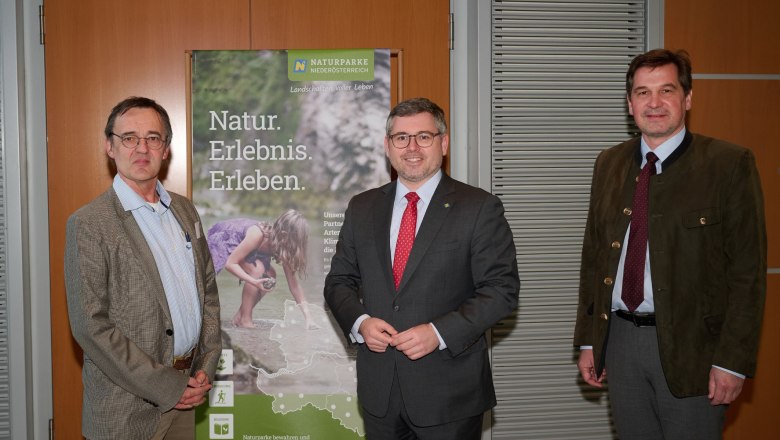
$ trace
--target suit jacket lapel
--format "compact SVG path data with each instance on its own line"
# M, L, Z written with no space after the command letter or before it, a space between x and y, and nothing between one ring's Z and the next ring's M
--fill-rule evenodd
M154 257L144 236L131 211L125 211L116 193L112 187L111 191L114 204L118 216L121 220L121 226L131 244L133 250L137 255L139 260L143 264L145 272L149 275L149 279L153 285L157 299L169 322L172 322L170 312L162 283Z
M632 208L633 202L633 198L636 188L636 183L641 170L642 153L641 155L639 136L633 140L633 144L627 153L630 156L618 161L620 167L615 175L616 179L625 176L620 197L620 206L615 208L615 212L622 212L626 208ZM614 233L610 234L612 236L625 236L631 217L623 213L613 217L615 221L612 226ZM616 180L616 183L620 182ZM619 188L616 184L616 188Z
M384 186L382 190L384 196L378 199L376 206L373 207L374 211L374 223L375 227L374 232L374 242L377 243L376 249L381 267L385 267L385 278L390 292L395 290L392 273L392 264L390 248L390 231L396 188L396 182L394 181L389 184Z
M453 190L452 179L446 175L442 175L442 179L439 184L426 210L425 215L415 238L413 246L398 290L399 294L403 292L405 286L423 259L445 221L450 209L454 203L450 200Z

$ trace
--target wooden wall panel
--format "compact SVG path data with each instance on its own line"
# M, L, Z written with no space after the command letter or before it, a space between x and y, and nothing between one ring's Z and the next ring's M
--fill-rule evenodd
M357 8L352 0L290 0L283 2L272 0L251 0L252 18L252 49L355 48L356 41L361 47L398 49L403 51L403 68L401 74L402 98L425 96L438 103L449 115L449 31L449 0L424 1L414 0L381 1L377 0L362 1ZM316 38L311 38L312 32L316 32Z
M691 55L694 74L724 74L724 79L694 79L693 107L689 117L689 127L692 131L728 140L747 147L755 153L764 191L768 237L768 262L770 268L780 268L780 208L777 201L780 190L780 142L774 132L780 117L780 111L772 104L780 98L780 29L777 25L780 14L780 3L775 0L754 0L744 3L721 0L665 0L665 47L672 49L686 49ZM755 379L746 381L744 392L728 411L724 439L778 438L779 429L775 422L776 396L780 394L780 377L773 372L780 358L780 334L775 317L780 314L780 283L775 273L769 277L765 315L758 361L758 369ZM759 79L747 79L729 74L764 75Z
M110 184L111 175L103 148L102 132L106 117L114 104L130 95L150 96L161 103L171 114L174 132L172 161L165 182L167 188L186 195L189 178L187 172L187 51L217 49L256 49L381 47L402 50L401 56L392 58L394 72L400 58L404 60L402 78L392 78L395 88L402 84L404 97L427 96L449 110L449 0L424 1L294 0L284 2L263 0L138 0L127 2L92 0L46 0L46 71L51 281L55 437L62 439L80 438L81 402L81 353L70 335L67 318L63 277L64 231L66 219L73 211L105 190Z
M249 49L249 25L248 0L231 0L219 2L204 0L138 0L131 2L108 2L97 0L47 0L46 5L46 44L47 116L51 171L58 171L61 160L72 161L97 173L86 172L69 178L83 178L91 191L65 191L85 201L102 191L110 178L102 145L102 131L106 117L114 104L129 95L142 95L154 98L166 108L171 116L174 129L173 156L168 184L173 186L174 191L184 192L186 176L186 105L185 84L186 51L200 49ZM97 147L77 155L69 154L75 145L85 144ZM61 181L56 174L52 180Z
M665 47L672 49L684 48L695 55L694 72L703 73L729 73L774 74L780 73L780 47L778 35L778 23L780 19L780 3L776 0L752 0L745 2L738 2L731 0L668 0L664 2L665 14Z
M776 319L780 304L780 274L773 274L768 277L768 290L774 294L767 295L767 299L762 330L762 337L759 353L757 370L755 380L748 380L739 399L727 410L726 425L724 436L724 440L743 440L780 439L780 425L777 420L777 398L780 391L777 376L777 367L780 363L780 351L777 346L777 335L780 335L780 322Z
M751 149L755 154L764 192L768 238L768 263L770 267L780 268L780 205L777 201L780 193L780 137L773 134L774 128L780 121L780 107L772 105L761 105L762 102L780 102L780 81L744 80L740 81L722 80L694 80L692 107L688 120L691 131L726 140Z
M148 96L160 102L170 113L174 129L173 157L165 185L176 192L185 193L187 188L186 111L185 83L186 51L196 49L249 49L249 0L136 0L129 2L94 0L45 0L46 42L45 48L48 143L48 159L53 381L54 414L56 438L63 439L81 438L81 352L71 337L67 317L63 276L63 260L66 219L73 211L105 190L110 184L111 177L103 146L102 130L109 112L118 101L130 95Z

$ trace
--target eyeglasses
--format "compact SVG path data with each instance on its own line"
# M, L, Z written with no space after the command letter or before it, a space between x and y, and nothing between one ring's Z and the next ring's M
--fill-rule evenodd
M134 135L120 135L113 133L110 134L121 139L121 142L123 146L129 149L133 149L137 148L141 140L145 140L147 147L153 150L157 150L161 148L165 143L162 137L158 135L152 135L145 137L141 137Z
M404 149L408 147L412 138L415 138L417 145L422 148L430 147L433 144L435 137L442 135L442 133L434 133L423 131L416 134L399 133L387 136L391 139L392 146L399 149Z

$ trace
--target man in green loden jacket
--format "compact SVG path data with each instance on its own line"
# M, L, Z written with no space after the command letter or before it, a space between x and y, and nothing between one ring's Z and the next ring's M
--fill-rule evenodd
M762 191L752 152L744 148L685 130L685 115L692 102L691 64L686 53L657 49L635 57L627 72L627 98L629 110L642 135L601 152L596 161L583 246L579 300L574 342L581 349L578 366L585 382L599 388L608 377L610 402L617 431L621 439L720 439L726 407L740 394L745 377L754 375L766 286L766 237Z

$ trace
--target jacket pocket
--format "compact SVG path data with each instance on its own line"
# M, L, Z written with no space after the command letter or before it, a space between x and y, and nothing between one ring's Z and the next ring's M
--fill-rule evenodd
M714 207L712 208L707 208L689 212L683 214L683 225L688 229L704 227L719 224L721 221L721 216L718 207Z

